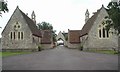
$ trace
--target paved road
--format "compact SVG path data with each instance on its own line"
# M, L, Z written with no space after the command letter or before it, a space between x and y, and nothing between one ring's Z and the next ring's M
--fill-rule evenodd
M40 52L32 53L34 54L20 55L16 56L8 57L3 58L3 70L117 70L118 68L118 59L117 55L111 55L103 54L93 53L81 52L77 50L68 49L61 46L60 48L60 46L54 49L49 50L45 50Z

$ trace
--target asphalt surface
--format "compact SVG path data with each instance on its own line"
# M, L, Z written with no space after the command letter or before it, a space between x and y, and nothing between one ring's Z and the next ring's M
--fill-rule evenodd
M82 52L78 50L69 49L61 46L58 47L54 49L46 50L43 51L30 54L20 55L8 57L3 58L3 70L118 70L118 56L116 55L101 54L97 53Z

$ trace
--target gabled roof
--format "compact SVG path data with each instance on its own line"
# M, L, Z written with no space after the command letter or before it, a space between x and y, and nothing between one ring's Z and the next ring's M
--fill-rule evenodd
M98 15L100 12L100 10L105 6L101 6L103 7L98 10L97 9L97 13L96 11L93 16L89 19L83 27L82 29L81 36L87 35L92 27L95 21L98 16Z
M65 36L64 37L68 35L68 33L61 33Z
M9 20L7 24L8 24L12 17L18 9L18 12L19 10L22 15L24 19L28 25L33 35L36 36L41 37L41 34L40 29L39 31L36 25L33 21L33 20L28 17L25 13L20 10L18 6L17 7ZM4 29L5 29L7 25L6 25ZM4 31L3 29L3 31L2 34Z
M27 23L33 35L40 37L41 37L41 32L37 27L35 23L34 23L32 19L31 19L24 13L20 10L21 14L22 12L23 17Z
M68 33L62 33L66 41L68 40Z
M60 31L57 36L56 39L56 40L63 39L61 40L66 41L65 38L65 37L61 31Z
M80 38L81 30L69 30L68 33L69 38L68 36L69 40L67 40L71 43L80 43Z
M52 42L52 31L50 30L42 30L41 34L42 32L42 38L41 43L44 44L51 44Z

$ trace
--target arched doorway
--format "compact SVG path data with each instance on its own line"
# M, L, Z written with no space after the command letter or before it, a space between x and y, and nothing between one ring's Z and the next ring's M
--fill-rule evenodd
M64 36L61 31L60 31L57 36L56 38L57 42L57 45L60 45L67 46L67 41L66 41Z
M59 38L57 41L57 46L64 46L64 42L62 38Z

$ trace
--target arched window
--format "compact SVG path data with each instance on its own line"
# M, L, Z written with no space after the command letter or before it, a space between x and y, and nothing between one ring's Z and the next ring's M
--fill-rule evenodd
M20 29L21 27L19 22L16 22L14 25L14 30L16 30L16 31Z
M20 22L16 21L13 25L14 32L11 32L10 34L10 38L16 40L14 39L18 39L19 40L24 38L23 33L24 32L19 32L21 28L21 26L22 26Z
M20 39L20 32L18 32L18 39Z
M109 30L107 30L105 29L106 23L104 20L101 24L100 26L99 24L98 32L99 36L98 34L99 38L109 38Z
M105 29L104 26L102 32L103 30L103 38L105 38Z
M15 36L16 36L14 31L14 38L15 40Z
M99 36L101 39L101 29L99 29Z
M105 30L107 31L107 37L109 37L109 30Z
M10 32L10 37L12 40L12 32Z
M21 32L21 39L23 39L23 32Z

